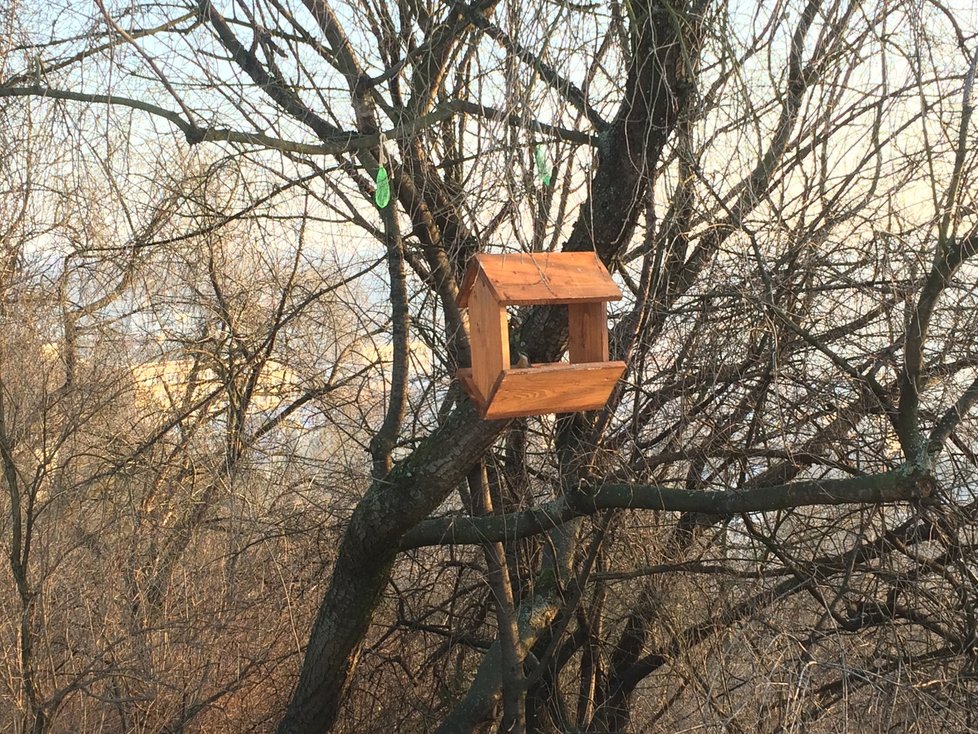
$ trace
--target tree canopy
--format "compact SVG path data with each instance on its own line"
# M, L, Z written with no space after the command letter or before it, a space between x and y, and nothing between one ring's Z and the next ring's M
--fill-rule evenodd
M0 453L4 546L2 726L18 731L601 732L705 729L837 731L872 718L880 729L974 730L978 597L975 403L978 399L976 136L973 115L978 23L974 8L930 2L669 2L274 0L126 3L49 1L0 9L0 255ZM470 362L467 317L456 301L466 265L476 253L596 252L626 296L611 308L611 356L629 365L603 411L484 421L455 378ZM511 339L533 364L560 361L569 337L565 310L534 305L510 310Z

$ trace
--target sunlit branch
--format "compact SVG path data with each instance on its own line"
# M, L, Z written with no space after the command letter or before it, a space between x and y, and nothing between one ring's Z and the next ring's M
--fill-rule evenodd
M403 536L401 550L431 545L473 544L522 538L542 533L574 518L609 509L622 509L688 512L722 516L790 509L818 505L859 505L901 502L930 496L934 484L928 477L901 469L881 474L843 479L814 480L748 490L692 491L649 485L603 485L588 497L562 497L529 510L499 516L474 518L465 516L427 519Z
M82 93L34 85L9 87L0 86L0 97L38 97L93 104L113 105L143 112L167 120L182 132L189 143L218 142L247 145L305 155L338 155L378 146L382 137L388 140L399 140L412 138L424 129L449 119L460 112L488 119L499 119L512 126L535 131L563 141L592 146L597 145L597 138L584 132L558 127L516 114L461 100L453 100L440 105L430 113L379 133L364 135L348 132L331 135L324 144L303 143L257 133L244 132L220 127L200 127L184 119L179 113L142 100L112 95Z

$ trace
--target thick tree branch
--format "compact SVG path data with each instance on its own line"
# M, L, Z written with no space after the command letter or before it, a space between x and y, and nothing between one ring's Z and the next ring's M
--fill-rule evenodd
M825 505L855 505L893 503L929 497L934 490L934 482L928 476L903 469L880 474L854 478L814 480L748 490L692 491L649 485L603 485L587 498L562 497L529 510L498 516L477 518L465 516L427 519L405 534L401 541L401 550L434 545L477 544L522 538L545 532L574 518L610 509L635 509L700 513L707 515L723 516Z
M924 351L932 316L943 293L958 268L978 251L978 234L974 231L959 241L953 235L952 221L956 225L955 216L959 199L961 178L967 147L967 132L974 109L971 97L978 59L977 53L973 58L965 80L962 101L962 112L952 174L946 194L944 210L941 214L938 234L932 266L909 322L907 330L901 390L897 422L897 431L903 452L908 461L925 469L930 458L929 447L924 439L919 417L920 394L923 388L921 377L924 365Z
M928 444L928 451L933 457L941 452L947 439L957 427L961 421L973 408L978 401L978 378L976 378L962 394L954 405L948 408L932 431Z
M282 734L328 731L335 721L372 618L372 613L387 583L401 537L450 494L496 438L506 423L479 421L472 403L464 402L436 431L382 479L374 482L354 511L340 545L329 586L313 626L306 652L306 664L289 708L278 730Z
M673 301L688 290L727 238L741 227L746 216L757 207L770 185L777 166L787 150L799 117L806 90L816 77L815 66L817 59L812 59L807 67L802 64L806 37L821 5L821 0L809 0L793 34L785 84L785 94L780 115L769 145L750 174L732 189L728 195L737 199L727 208L728 216L712 230L694 250L686 262L676 262L674 270L669 274L670 296Z
M67 91L38 85L9 87L0 85L0 97L39 97L92 104L112 105L136 110L167 120L182 132L189 143L222 142L251 145L304 155L338 155L377 147L382 139L399 140L414 138L421 131L461 113L492 119L504 120L509 125L549 135L558 140L592 146L597 145L597 138L589 134L548 124L514 113L506 113L495 108L461 100L452 100L440 105L427 114L388 129L381 133L361 134L350 131L338 131L327 136L322 144L304 143L258 133L245 132L221 127L200 127L184 119L179 113L145 101L121 96Z
M476 27L498 43L507 51L535 70L548 85L559 93L586 118L599 131L606 129L608 124L596 109L590 105L583 91L569 79L561 75L553 68L494 24L489 22L483 15L467 12L466 16Z
M397 217L392 207L388 206L382 213L386 234L390 300L391 308L392 367L388 405L383 422L370 443L375 479L380 479L390 470L392 463L391 456L401 428L406 409L409 372L408 362L410 354L410 316L404 259L404 246L398 227Z
M307 126L321 139L325 140L342 133L340 129L317 114L306 105L293 90L288 87L282 80L270 73L253 52L244 47L230 28L224 18L214 7L210 0L201 0L201 10L215 30L220 41L230 54L235 62L281 110L298 122Z

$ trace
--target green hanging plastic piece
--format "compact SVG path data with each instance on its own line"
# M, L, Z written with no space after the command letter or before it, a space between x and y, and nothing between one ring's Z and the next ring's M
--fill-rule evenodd
M384 166L379 166L376 178L375 202L379 209L383 209L387 207L390 202L391 195L390 184L388 174Z
M535 149L535 161L539 177L545 186L549 187L552 179L552 169L550 165L546 150L543 144L538 144Z

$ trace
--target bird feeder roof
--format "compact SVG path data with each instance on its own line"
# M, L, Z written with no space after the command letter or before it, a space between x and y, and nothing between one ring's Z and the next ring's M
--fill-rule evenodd
M583 252L490 254L478 254L469 261L458 298L459 307L467 307L470 293L480 279L488 287L496 301L501 305L563 304L574 303L603 302L621 299L622 293L603 264L594 252Z

